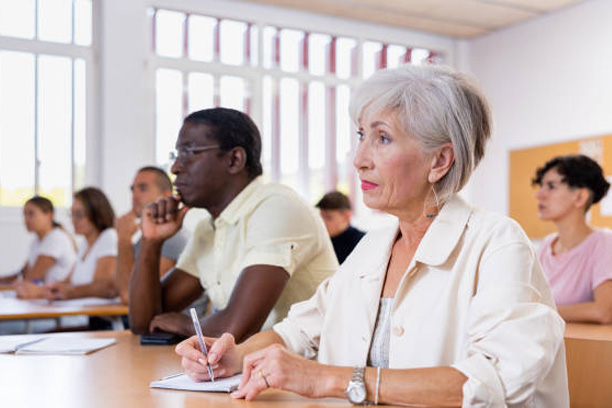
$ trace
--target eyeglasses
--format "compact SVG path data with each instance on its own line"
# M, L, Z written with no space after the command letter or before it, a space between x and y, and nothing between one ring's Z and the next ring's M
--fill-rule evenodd
M552 191L556 190L559 186L565 183L565 181L564 180L561 180L557 181L552 181L542 182L539 186L539 190L542 191Z
M183 162L194 157L198 153L214 149L220 148L220 145L211 145L209 146L204 146L182 147L178 148L174 151L170 152L169 157L171 161L178 161Z
M81 219L85 218L85 216L84 212L80 211L70 211L69 209L68 213L71 218L77 219Z

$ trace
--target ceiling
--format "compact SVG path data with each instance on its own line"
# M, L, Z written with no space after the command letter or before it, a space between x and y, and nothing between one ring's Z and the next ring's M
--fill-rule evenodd
M583 1L585 0L246 0L252 2L290 8L399 27L459 38L474 38L533 18Z

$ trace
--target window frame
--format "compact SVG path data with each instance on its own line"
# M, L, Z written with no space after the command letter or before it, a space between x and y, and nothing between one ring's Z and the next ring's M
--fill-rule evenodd
M364 42L379 42L386 45L404 45L413 49L420 48L431 50L438 56L443 56L445 64L453 65L457 51L453 40L398 28L342 19L334 17L258 4L246 3L240 5L240 10L236 10L235 3L216 0L185 0L179 5L169 0L151 0L148 4L149 10L160 9L215 18L221 20L226 19L249 23L258 28L257 67L246 64L239 66L231 66L215 61L209 62L192 60L184 55L179 58L162 57L156 54L151 34L148 40L148 82L155 85L155 73L158 68L176 69L184 75L184 83L189 72L203 72L218 77L222 75L236 75L252 82L251 101L263 101L263 76L271 76L277 85L281 78L296 78L301 85L316 81L322 82L328 91L329 86L348 85L351 91L362 82L363 68L361 62ZM356 75L343 79L327 72L323 75L315 75L305 72L288 72L278 68L270 69L263 66L263 30L266 26L301 31L308 33L325 34L338 38L350 38L356 40ZM325 170L325 190L335 189L338 183L338 168L336 158L336 138L326 137ZM308 187L309 168L308 159L308 151L301 148L299 153L300 163L297 176L299 185L298 192L308 200L314 202ZM280 148L273 143L272 149L272 166L263 168L272 182L280 182L281 176L279 154ZM348 193L353 202L359 203L361 194L358 188L357 176L355 172L348 180ZM259 103L252 103L250 115L263 133L263 110ZM155 136L155 92L154 89L151 109L150 132ZM304 141L303 124L301 124L299 146L308 146L307 133ZM327 133L336 133L336 124L326 122ZM154 27L153 16L150 12L147 27ZM359 212L365 208L362 204L355 204L355 212ZM351 137L351 151L355 150L356 140ZM350 130L355 131L353 124Z
M69 58L71 70L71 84L70 97L72 102L70 112L71 119L70 128L70 157L71 161L70 168L71 175L70 188L73 194L76 189L75 137L75 101L76 97L75 80L76 60L82 60L85 65L85 146L84 185L91 184L97 179L98 169L97 147L99 143L97 124L98 89L97 60L98 39L97 30L99 26L98 19L100 15L98 0L92 0L91 44L88 46L76 44L74 35L75 19L75 0L72 0L72 16L71 21L73 33L72 43L63 43L47 41L38 39L38 0L35 2L35 27L34 38L30 39L0 35L0 51L18 52L31 55L34 59L34 76L33 80L34 92L34 146L35 152L33 189L36 196L40 191L40 169L41 165L39 157L40 132L38 108L39 100L38 90L39 86L39 57L45 56ZM0 205L0 219L7 215L10 219L16 214L21 213L21 206ZM69 199L66 206L70 205Z

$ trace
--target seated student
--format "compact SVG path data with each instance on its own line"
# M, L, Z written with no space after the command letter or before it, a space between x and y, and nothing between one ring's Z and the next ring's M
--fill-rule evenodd
M167 173L157 167L147 166L138 170L131 186L132 202L131 210L116 220L115 225L118 237L117 278L117 283L120 296L123 303L128 303L129 283L135 261L140 251L141 241L141 236L138 236L139 230L138 220L141 216L144 206L164 197L172 196L172 183ZM173 268L188 239L188 233L182 229L165 241L162 247L159 274L160 278ZM137 236L137 240L133 244L133 239Z
M24 206L24 218L28 232L33 232L36 236L31 245L27 262L17 275L13 275L9 280L15 280L15 287L18 297L26 299L40 298L44 296L43 282L50 283L64 280L70 273L76 259L75 247L74 242L67 231L58 223L54 219L54 206L49 199L40 196L36 196L29 199ZM23 280L17 280L20 276Z
M291 304L309 298L319 283L333 273L338 265L328 236L321 220L312 208L287 186L262 183L261 140L257 127L247 115L233 109L215 108L192 113L185 119L176 144L177 151L172 169L177 176L174 183L181 198L168 197L146 208L142 218L142 245L130 285L130 326L135 333L143 333L157 329L187 335L193 334L193 324L186 315L178 313L206 291L215 312L202 320L203 332L210 337L229 331L240 341L259 331L266 320L270 324L284 318ZM184 216L191 206L206 209L210 215L198 224L174 271L161 284L158 273L160 252L164 241L180 229Z
M75 233L84 236L85 240L79 248L76 264L69 278L62 282L47 284L45 288L46 296L49 300L59 300L84 297L101 297L112 298L117 296L115 276L117 249L117 235L113 227L114 221L114 212L107 198L101 190L93 187L87 187L75 193L71 211L71 215Z
M242 371L242 382L232 397L250 400L267 388L280 388L313 398L346 397L355 405L378 404L416 406L492 408L510 407L569 408L569 400L563 337L564 323L555 310L553 299L532 246L519 225L507 217L475 209L457 195L481 160L490 132L490 116L485 99L466 76L436 65L410 65L376 72L351 94L350 113L360 135L354 165L360 178L365 205L396 217L395 224L367 234L333 276L326 280L309 300L294 305L284 321L238 345L230 334L205 339L209 346L208 360L200 351L195 335L175 348L189 377L197 381L208 380L207 362L216 377L226 377Z
M536 195L538 202L538 215L543 220L555 222L558 232L546 237L538 251L539 258L552 289L559 312L566 321L579 321L612 324L612 231L606 228L596 229L588 225L586 215L591 205L600 201L606 194L610 185L605 179L601 168L596 162L584 155L569 155L554 158L537 170L533 183L541 186Z
M352 214L350 201L347 196L338 191L333 191L324 195L315 206L320 209L320 213L330 237L337 257L340 264L342 264L346 258L352 251L366 233L350 225L351 218Z

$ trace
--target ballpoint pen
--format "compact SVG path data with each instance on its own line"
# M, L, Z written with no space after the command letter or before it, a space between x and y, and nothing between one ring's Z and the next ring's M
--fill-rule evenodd
M206 346L204 342L202 331L196 310L195 308L191 308L190 311L194 326L198 339L202 353L207 357L207 350ZM212 382L215 381L212 368L207 361L207 367L208 373Z

